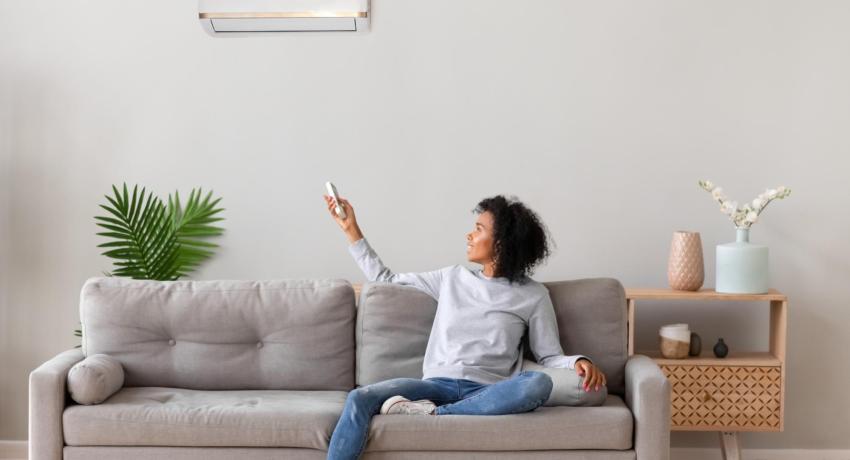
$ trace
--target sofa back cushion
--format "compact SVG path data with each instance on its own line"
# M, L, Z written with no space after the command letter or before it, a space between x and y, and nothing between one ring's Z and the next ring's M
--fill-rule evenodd
M413 287L376 282L363 284L358 308L356 334L357 346L357 384L361 386L396 377L421 378L424 355L438 303L426 294ZM598 278L543 283L549 290L558 323L562 347L567 355L582 354L589 356L607 375L609 393L622 395L624 391L624 368L628 357L627 342L626 301L623 287L616 279ZM532 360L527 340L523 340L527 357Z
M350 390L354 384L354 327L355 321L354 290L346 280L190 281L164 281L134 280L116 277L99 277L88 279L82 289L80 309L83 334L83 351L87 356L102 353L118 358L125 370L125 386L155 386L210 390L278 389L283 390Z
M588 356L606 375L609 394L624 395L625 367L628 356L627 306L624 288L618 280L609 278L594 278L577 280L550 282L543 283L548 289L554 305L563 351L568 355L582 354ZM526 347L527 357L531 355Z
M397 377L423 378L422 368L425 352L431 328L436 312L437 302L427 294L414 287L388 283L375 282L363 284L357 309L356 345L356 381L358 385L366 385Z

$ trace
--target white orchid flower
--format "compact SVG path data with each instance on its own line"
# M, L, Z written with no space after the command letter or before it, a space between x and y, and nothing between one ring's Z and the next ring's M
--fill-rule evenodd
M728 216L734 223L737 228L742 228L747 229L758 220L760 214L767 205L774 199L783 199L790 195L791 190L785 186L780 186L775 189L767 189L750 202L746 202L740 209L737 201L728 200L723 194L723 189L707 180L699 180L699 186L711 193L713 199L720 203L720 211Z
M751 224L756 222L758 218L758 214L756 212L750 211L746 216L745 220L749 223Z

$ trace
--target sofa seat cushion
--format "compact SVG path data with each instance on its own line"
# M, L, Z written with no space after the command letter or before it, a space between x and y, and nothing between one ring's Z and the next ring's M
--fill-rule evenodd
M531 412L521 414L489 416L455 415L431 416L376 415L372 420L368 451L501 451L599 449L622 450L632 448L633 418L632 414L619 396L609 394L603 405L595 407L541 407Z
M121 390L101 404L93 406L73 405L66 407L63 416L63 429L66 444L72 446L220 446L249 447L300 447L326 450L333 430L342 411L347 395L346 391L304 391L274 390L209 391L154 387L129 387Z

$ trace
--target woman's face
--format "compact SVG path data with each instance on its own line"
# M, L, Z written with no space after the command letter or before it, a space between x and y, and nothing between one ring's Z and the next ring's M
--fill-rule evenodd
M492 234L493 226L493 216L488 210L478 215L473 231L467 234L467 256L469 261L476 263L483 264L491 262L493 258L493 238Z

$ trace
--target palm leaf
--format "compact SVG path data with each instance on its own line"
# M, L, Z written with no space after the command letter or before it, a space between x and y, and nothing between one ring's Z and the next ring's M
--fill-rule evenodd
M121 189L112 185L113 195L104 195L108 203L99 205L110 215L95 217L97 225L105 231L96 234L113 239L97 246L107 249L102 254L112 259L116 268L109 276L124 276L136 279L175 280L195 270L201 263L214 255L211 249L219 246L203 239L223 234L224 229L211 224L225 219L215 216L224 209L215 207L222 198L212 200L211 190L202 200L202 189L192 190L184 208L180 201L179 192L169 195L167 204L157 197L136 185L130 193L125 182Z
M163 207L160 199L150 194L146 195L145 189L139 190L135 185L131 197L125 183L120 190L113 184L113 196L104 195L109 204L99 205L112 216L96 216L96 224L107 231L96 234L114 239L97 247L111 248L101 254L115 260L116 269L111 275L130 277L136 279L164 279L160 275L168 272L170 268L157 265L168 259L159 255L176 252L178 248L176 240L162 238L156 230L167 226L167 215L162 211ZM146 201L144 209L141 205Z
M179 192L175 192L174 197L168 196L168 208L171 212L172 217L171 221L175 231L181 250L176 262L179 267L178 272L183 275L194 270L201 263L213 255L213 251L199 249L203 247L214 248L219 245L205 241L198 238L217 236L223 234L223 228L210 225L211 222L222 220L222 218L210 217L225 209L214 207L222 198L210 202L212 191L208 192L205 198L201 201L202 189L193 189L186 203L185 209L181 206Z

